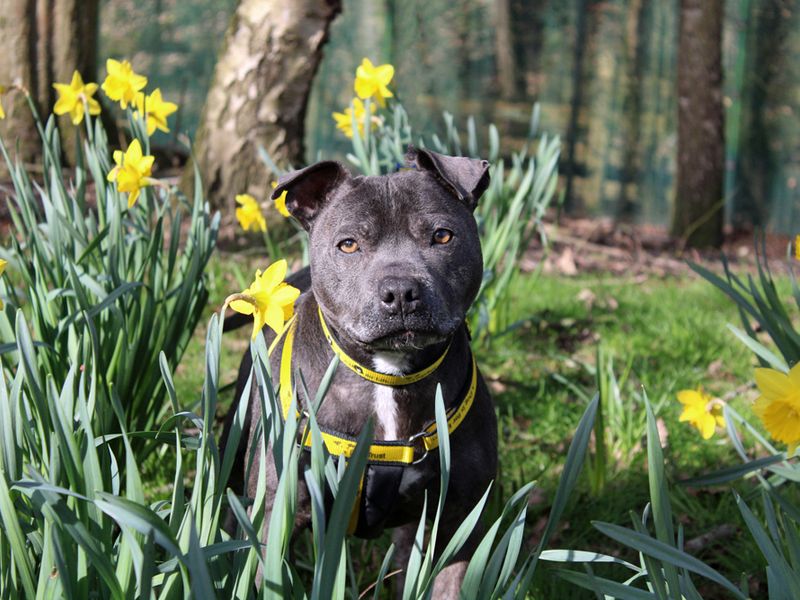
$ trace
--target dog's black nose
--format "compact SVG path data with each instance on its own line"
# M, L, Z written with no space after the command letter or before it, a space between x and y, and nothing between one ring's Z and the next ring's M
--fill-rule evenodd
M379 295L381 302L381 306L388 315L407 314L414 312L419 304L420 288L418 283L415 279L391 276L387 276L381 281L379 289Z

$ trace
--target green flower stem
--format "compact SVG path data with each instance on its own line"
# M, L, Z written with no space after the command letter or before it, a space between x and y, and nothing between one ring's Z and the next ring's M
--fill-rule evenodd
M274 242L269 232L269 227L263 233L265 245L268 252L269 257L271 261L279 258L279 253L277 245Z

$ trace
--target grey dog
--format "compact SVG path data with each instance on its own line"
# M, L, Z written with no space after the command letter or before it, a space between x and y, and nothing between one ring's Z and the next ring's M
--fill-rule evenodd
M434 419L434 401L437 384L441 384L446 409L462 413L457 427L450 432L451 474L437 546L443 548L497 474L497 425L492 400L472 358L465 316L481 286L483 263L474 210L489 181L488 162L412 149L407 154L408 168L386 176L352 176L342 164L329 160L281 176L272 198L286 191L286 208L309 233L310 274L303 271L291 281L303 292L295 304L291 370L301 370L309 390L316 390L337 349L352 365L340 363L317 417L321 428L347 440L356 438L370 417L375 422L375 440L401 440L413 460L400 462L370 461L363 484L355 535L371 538L393 527L400 568L404 567L423 506L425 489L432 500L439 494L439 457L424 445ZM261 402L254 396L250 403L231 487L253 498L257 482L258 458L245 482L245 455L264 443L249 424L260 420ZM467 566L482 533L478 526L455 559L436 579L433 597L456 597ZM301 476L295 530L311 525L310 501ZM422 379L399 385L378 383L363 376L362 368L394 379L424 371ZM277 483L271 451L268 460L267 523ZM279 339L270 358L272 374L280 372L285 339ZM248 352L241 364L237 399L253 366ZM298 392L300 408L308 401Z

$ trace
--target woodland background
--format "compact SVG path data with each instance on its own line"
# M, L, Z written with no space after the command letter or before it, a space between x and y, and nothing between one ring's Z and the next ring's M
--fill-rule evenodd
M331 113L349 104L351 74L363 56L396 65L394 88L421 131L442 130L441 111L451 111L462 128L467 115L474 115L481 133L490 121L497 125L508 150L525 139L532 102L541 102L543 129L562 136L561 184L564 214L668 226L678 239L695 246L720 245L724 223L742 231L755 226L790 235L800 229L800 60L800 19L797 0L682 0L678 3L641 0L405 0L137 0L8 0L0 30L0 80L21 81L34 91L43 115L55 101L51 81L66 81L76 66L87 80L101 80L105 57L127 58L172 100L182 105L171 134L157 137L162 167L180 165L187 157L184 133L197 142L194 149L214 204L232 211L234 195L245 190L265 196L270 175L256 154L261 145L283 165L298 166L321 157L344 157L349 142L336 131ZM5 139L21 138L19 149L35 162L36 134L19 97L0 129Z

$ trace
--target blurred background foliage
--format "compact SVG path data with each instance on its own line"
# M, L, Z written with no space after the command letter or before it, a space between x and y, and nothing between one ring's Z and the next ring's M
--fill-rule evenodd
M211 81L219 50L223 44L225 32L236 5L236 0L103 0L101 6L99 52L101 72L106 58L124 58L132 61L138 70L147 74L151 88L160 88L165 98L175 101L181 108L176 117L177 121L169 134L157 133L154 139L162 144L173 142L181 131L194 135Z
M573 213L610 216L620 220L665 225L669 221L674 190L676 138L676 65L678 26L678 4L640 0L499 0L405 0L344 0L342 14L335 20L314 85L306 119L306 160L344 155L350 142L337 132L330 113L347 105L353 95L349 85L352 72L363 56L396 65L395 90L421 132L441 129L441 110L448 109L458 120L474 114L480 126L495 122L509 151L524 142L532 102L541 102L543 124L564 139L561 170L568 193L565 204ZM800 119L800 16L796 0L727 0L723 28L724 103L726 111L726 222L738 226L765 225L777 233L795 233L800 225ZM170 98L182 105L181 120L172 130L194 133L236 0L102 0L99 58L128 56Z

